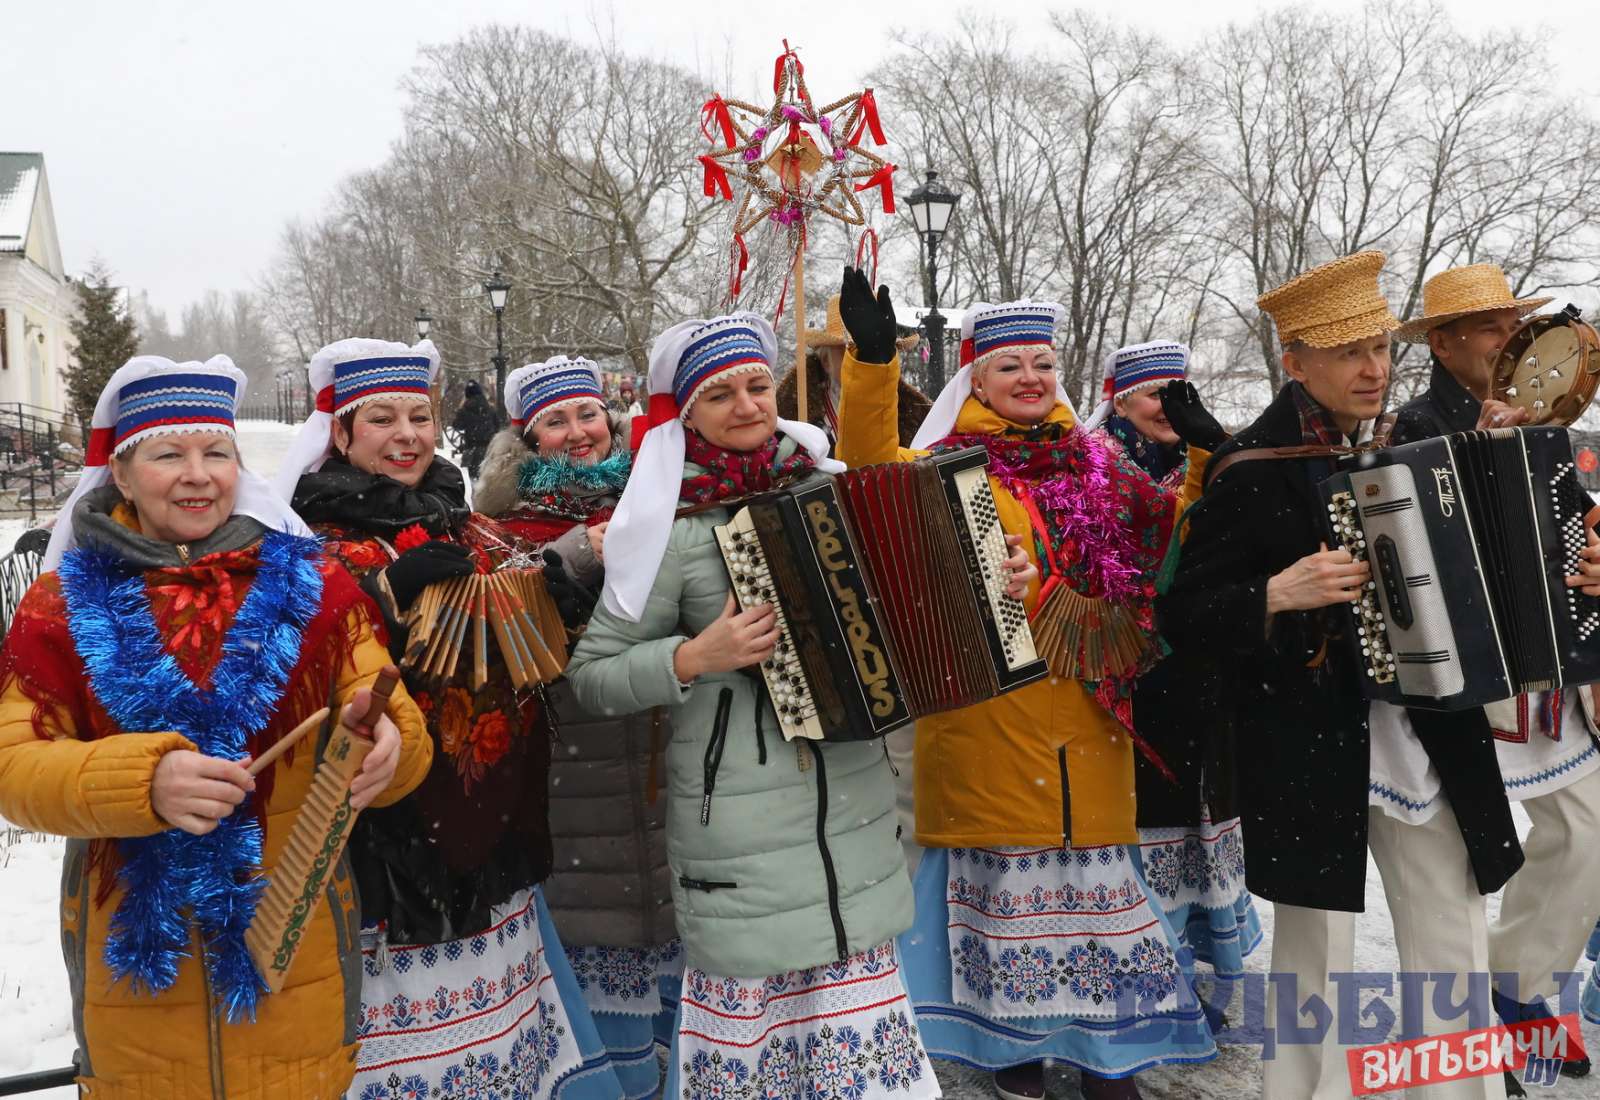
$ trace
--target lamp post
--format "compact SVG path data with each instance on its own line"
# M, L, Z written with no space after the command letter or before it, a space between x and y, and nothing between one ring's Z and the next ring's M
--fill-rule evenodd
M506 372L506 362L503 346L502 318L511 286L497 270L490 281L484 282L483 287L489 298L496 320L496 354L493 360L496 373L496 384L494 393L498 395L503 392Z
M907 199L916 228L926 249L926 265L928 276L927 299L930 311L922 318L929 340L929 392L936 394L944 388L944 333L946 318L938 311L938 276L937 259L938 247L961 195L937 181L937 172L930 168L923 183Z
M417 337L419 341L427 338L431 330L432 318L425 309L420 308L414 319Z

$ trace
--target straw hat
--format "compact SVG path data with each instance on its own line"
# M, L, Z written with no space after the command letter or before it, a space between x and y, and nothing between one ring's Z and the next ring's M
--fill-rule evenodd
M1552 301L1552 297L1514 298L1506 275L1498 265L1483 263L1444 270L1431 278L1423 286L1423 316L1406 322L1397 332L1399 339L1414 343L1426 343L1428 331L1473 313L1510 309L1526 314Z
M1366 250L1317 266L1256 299L1258 307L1272 316L1282 346L1298 341L1315 348L1330 348L1392 331L1399 326L1376 280L1386 258L1382 251Z
M842 322L839 295L833 295L828 299L825 328L819 330L807 327L803 334L803 341L808 350L826 347L844 347L849 343L850 337ZM920 338L916 333L896 339L896 347L901 352L906 352L917 346Z

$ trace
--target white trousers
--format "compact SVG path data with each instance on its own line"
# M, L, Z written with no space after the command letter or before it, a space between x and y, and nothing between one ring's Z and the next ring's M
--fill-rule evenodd
M1505 887L1499 917L1490 928L1490 959L1494 973L1516 973L1516 990L1502 987L1501 992L1525 1003L1542 996L1557 1011L1555 973L1575 970L1600 911L1600 772L1592 772L1565 788L1520 802L1533 824L1523 844L1525 863Z
M1380 873L1392 918L1401 971L1408 973L1454 973L1451 1001L1463 1002L1469 974L1487 975L1489 968L1488 933L1484 900L1478 892L1454 814L1446 803L1439 810L1426 824L1411 825L1389 817L1377 808L1369 809L1369 844ZM1263 1097L1267 1100L1342 1100L1351 1096L1345 1050L1338 1041L1339 986L1329 974L1355 972L1355 914L1274 903L1273 974L1295 976L1299 1003L1314 993L1335 1012L1334 1025L1320 1044L1277 1044L1274 1058L1263 1062ZM1505 1100L1503 1077L1498 1074L1408 1091L1411 1100ZM1425 984L1422 1034L1436 1036L1497 1022L1491 1017L1472 1022L1465 1016L1442 1022L1433 1011L1433 982ZM1278 1021L1278 982L1271 982L1268 997L1268 1024ZM1488 1015L1487 978L1481 976L1476 993ZM1362 1003L1378 995L1374 990L1359 993ZM1347 1022L1347 1027L1373 1023L1369 1019ZM1399 1038L1401 1020L1388 1038ZM1290 1023L1295 1008L1284 1006Z
M914 880L923 850L915 841L914 786L914 755L915 735L914 724L909 723L885 735L885 743L889 760L895 772L895 783L898 824L908 872Z

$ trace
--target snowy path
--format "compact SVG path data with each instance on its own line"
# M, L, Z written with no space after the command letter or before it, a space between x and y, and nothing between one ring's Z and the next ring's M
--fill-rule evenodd
M64 967L59 952L56 915L62 842L3 827L0 821L0 1036L0 1076L68 1064L74 1049ZM1210 1065L1153 1070L1140 1079L1147 1100L1241 1100L1260 1096L1260 1064L1255 1049L1231 1046ZM1356 969L1369 972L1393 972L1398 964L1384 893L1375 867L1369 865L1366 912L1358 921ZM287 447L291 432L279 424L246 421L239 426L241 446L247 466L270 477ZM951 1100L986 1100L994 1095L986 1075L948 1063L937 1064L939 1075ZM1555 1100L1600 1100L1600 1075L1579 1081L1564 1080L1548 1094ZM1272 906L1258 902L1266 939L1249 961L1252 972L1264 973L1271 953ZM1078 1100L1075 1072L1054 1071L1049 1081L1052 1100ZM6 549L26 525L0 520L0 549ZM1585 1043L1593 1050L1600 1041L1600 1029L1585 1025ZM47 1100L71 1100L73 1089L34 1094ZM1527 818L1517 811L1520 827L1527 829ZM1497 897L1490 902L1491 916L1498 907Z

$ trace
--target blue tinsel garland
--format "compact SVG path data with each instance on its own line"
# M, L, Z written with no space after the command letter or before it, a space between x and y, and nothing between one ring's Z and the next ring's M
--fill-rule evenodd
M266 727L300 658L304 629L321 607L320 541L273 532L262 539L257 575L224 640L210 690L200 691L163 646L140 572L130 572L116 556L80 547L66 554L58 570L68 610L68 625L94 694L120 729L129 732L177 731L191 740L202 754L228 759L243 758L250 736ZM263 986L243 942L260 892L261 832L249 799L207 836L195 836L174 828L149 837L119 839L121 898L103 954L114 980L127 978L135 991L159 992L170 987L189 945L191 916L204 936L209 979L231 1021L252 1017Z

